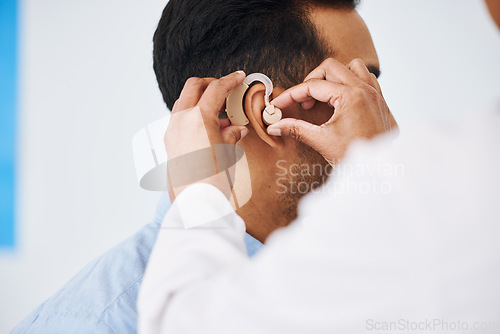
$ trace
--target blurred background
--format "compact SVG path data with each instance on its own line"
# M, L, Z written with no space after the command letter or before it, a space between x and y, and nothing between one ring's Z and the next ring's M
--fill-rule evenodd
M158 89L152 67L152 36L166 1L94 0L0 0L0 333L6 333L33 309L56 291L87 263L152 220L159 194L140 189L136 178L131 148L131 137L142 127L167 113ZM381 62L382 71L381 84L386 98L403 131L421 117L434 118L444 122L457 116L474 117L474 110L500 104L500 33L491 20L482 0L364 0L359 10L371 31Z

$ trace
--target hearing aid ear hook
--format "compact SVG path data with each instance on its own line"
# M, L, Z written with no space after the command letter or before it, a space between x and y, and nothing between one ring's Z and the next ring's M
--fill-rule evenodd
M251 85L253 83L257 81L263 83L266 88L264 99L266 107L263 111L262 116L263 122L267 125L273 124L281 120L282 116L281 110L270 103L269 98L273 90L273 85L271 80L265 75L261 73L254 73L247 76L242 84L233 89L229 94L226 100L226 111L229 119L233 125L245 125L249 123L249 121L245 114L244 107L244 102L243 100L246 92Z

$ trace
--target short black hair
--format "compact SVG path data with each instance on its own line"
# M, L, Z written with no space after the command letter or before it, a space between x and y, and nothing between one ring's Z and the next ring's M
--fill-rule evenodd
M220 77L237 70L244 70L247 74L258 72L268 75L276 86L288 88L302 81L305 75L328 56L329 48L319 37L307 14L309 9L315 7L326 7L354 9L358 0L170 0L164 10L153 38L154 48L153 53L154 69L163 98L168 108L172 109L174 103L180 94L186 80L190 77Z

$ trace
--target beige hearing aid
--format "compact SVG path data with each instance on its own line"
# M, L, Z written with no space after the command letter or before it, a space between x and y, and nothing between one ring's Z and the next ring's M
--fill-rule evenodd
M233 89L229 94L226 100L226 112L230 121L233 125L247 125L249 122L244 110L244 97L251 84L257 81L263 83L266 88L264 99L266 106L262 114L262 119L266 125L271 125L281 120L282 116L281 110L270 103L269 98L273 90L273 85L271 80L265 75L261 73L254 73L247 76L242 84Z

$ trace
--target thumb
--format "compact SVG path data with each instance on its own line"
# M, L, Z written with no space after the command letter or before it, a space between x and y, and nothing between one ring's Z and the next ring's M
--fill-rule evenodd
M267 129L268 134L274 136L285 136L296 140L305 144L318 151L321 144L318 140L321 140L321 128L318 126L302 120L291 118L285 118L274 124L270 125Z
M244 126L229 126L223 129L221 134L225 144L235 144L240 140L242 139L248 134L249 130Z

